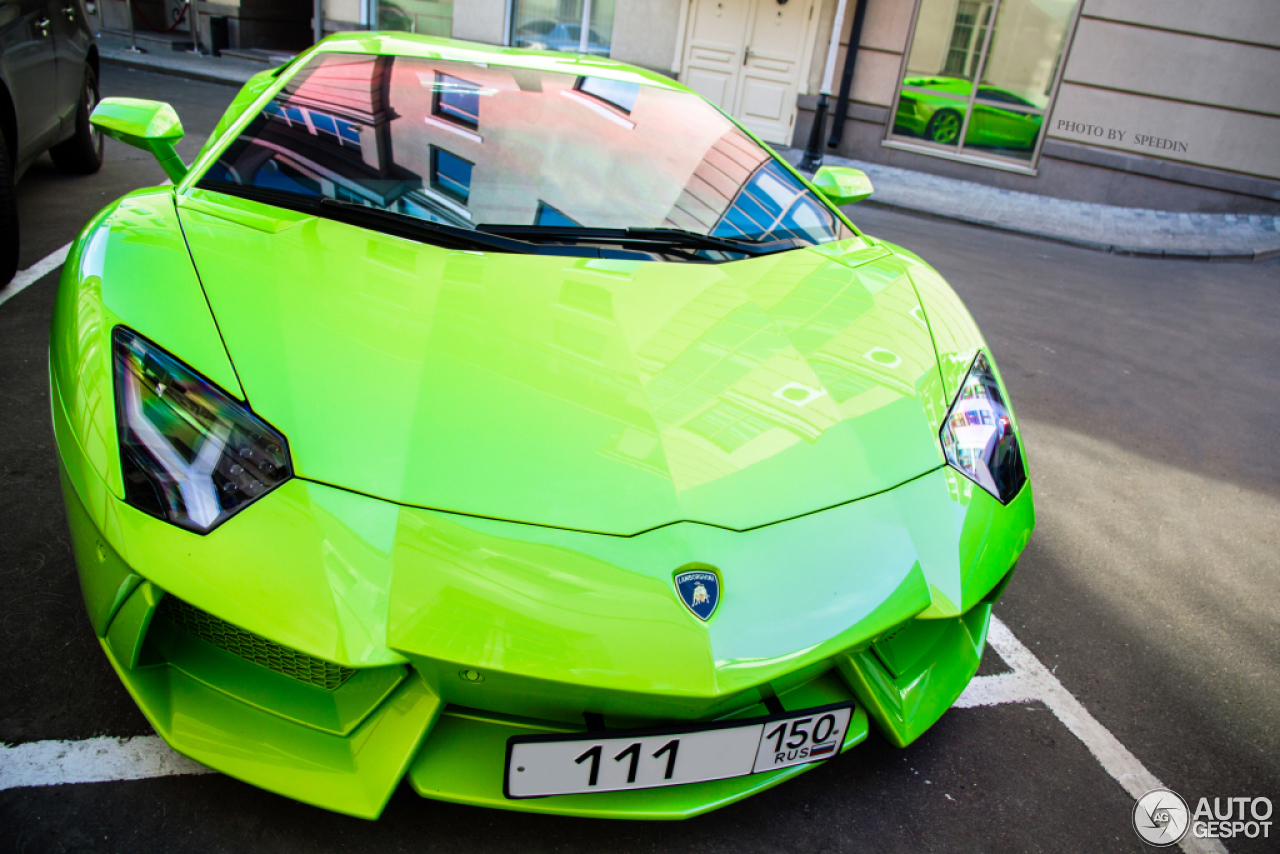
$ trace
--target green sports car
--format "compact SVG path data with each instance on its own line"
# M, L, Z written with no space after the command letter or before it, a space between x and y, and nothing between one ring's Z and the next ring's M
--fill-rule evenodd
M402 779L424 797L517 810L623 818L682 818L717 808L784 781L861 743L873 724L894 745L910 744L949 708L978 668L991 611L1034 527L1033 499L1015 419L993 358L968 313L940 275L910 252L860 233L837 208L871 192L864 174L826 167L810 180L688 88L639 68L583 55L498 49L408 35L340 34L246 85L190 167L173 153L182 126L167 104L106 98L92 120L105 134L153 152L174 183L130 193L92 219L69 252L58 292L50 348L52 407L65 498L88 616L110 662L152 725L177 752L252 784L325 808L373 819Z
M899 96L893 132L900 135L919 137L938 144L952 146L959 143L969 98L974 86L973 81L950 77L909 77L904 80L905 87ZM972 116L965 134L964 144L967 148L1006 149L1025 157L1036 145L1044 119L1043 114L1027 111L1038 109L1036 104L1009 90L983 84L978 86Z

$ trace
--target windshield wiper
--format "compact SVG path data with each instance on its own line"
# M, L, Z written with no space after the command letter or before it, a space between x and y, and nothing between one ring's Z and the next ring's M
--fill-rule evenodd
M227 194L409 239L452 249L527 254L652 260L651 256L645 253L572 246L547 245L440 223L356 203L324 197L308 197L285 191L212 180L200 180L198 188Z
M476 229L491 234L532 241L567 241L659 247L671 246L718 251L751 256L765 255L797 248L806 244L791 238L764 242L718 237L680 229L668 228L632 228L620 229L560 226L532 226L493 224L480 224Z

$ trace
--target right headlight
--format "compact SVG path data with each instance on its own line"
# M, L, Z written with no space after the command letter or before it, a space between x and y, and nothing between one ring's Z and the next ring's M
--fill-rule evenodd
M113 338L117 416L126 501L137 508L202 535L288 479L293 474L284 437L250 411L172 355L123 326L115 328Z
M984 354L979 352L947 414L940 432L941 443L948 463L1005 504L1016 496L1027 479L1018 440L1001 388Z

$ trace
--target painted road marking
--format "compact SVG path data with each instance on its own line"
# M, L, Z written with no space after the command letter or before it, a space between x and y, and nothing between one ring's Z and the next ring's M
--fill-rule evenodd
M988 642L1014 672L974 679L955 703L955 707L969 708L999 704L1038 701L1044 703L1069 730L1080 739L1108 773L1136 800L1151 789L1166 788L1145 766L1087 711L1084 707L1011 631L1002 621L993 616L988 634ZM1181 849L1189 854L1226 854L1226 848L1217 839L1199 839L1189 832L1180 844Z
M181 774L198 774L215 772L174 751L158 735L123 739L101 737L78 741L42 741L0 748L0 790L11 788L142 779Z
M1002 621L993 615L987 640L1011 669L1009 673L974 678L954 705L958 709L1016 703L1041 702L1085 745L1102 766L1135 800L1150 790L1165 787L1110 732L1103 727L1010 630ZM45 741L0 747L0 791L11 788L142 779L171 775L215 773L207 768L173 751L158 735L123 739L97 738L80 741ZM1227 854L1219 840L1198 839L1188 833L1179 847L1188 854Z
M17 273L11 282L0 291L0 306L38 280L64 263L72 244L70 242L51 253L27 269Z

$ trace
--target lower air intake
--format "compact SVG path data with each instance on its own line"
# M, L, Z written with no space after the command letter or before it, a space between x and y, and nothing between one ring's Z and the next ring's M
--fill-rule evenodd
M354 674L355 670L305 654L266 639L233 625L171 595L165 595L159 607L159 614L187 632L227 652L289 678L329 690L337 689Z

